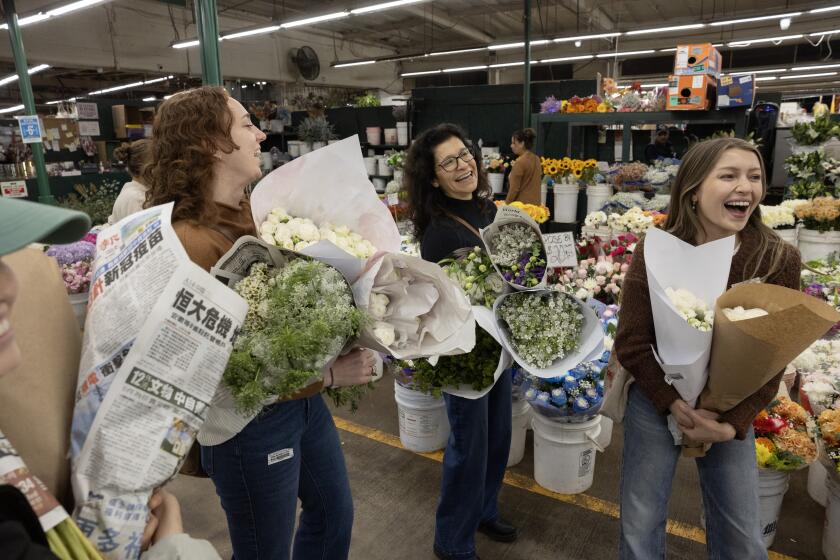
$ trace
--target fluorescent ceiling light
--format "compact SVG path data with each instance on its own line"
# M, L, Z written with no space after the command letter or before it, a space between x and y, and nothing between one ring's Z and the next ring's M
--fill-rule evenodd
M794 72L805 71L824 69L836 68L840 67L840 64L826 64L822 65L806 66L798 67L794 67L790 70Z
M441 51L429 53L429 56L438 56L456 54L472 52L482 51L486 50L486 47L479 47L477 48L471 48L455 50L445 51Z
M200 40L189 40L173 44L172 47L176 49L187 48L200 45Z
M617 37L623 34L620 32L612 32L610 33L606 33L589 35L570 37L566 37L556 38L552 41L556 43L567 42L581 41L585 40L603 38L608 38Z
M0 80L0 86L8 84L17 81L20 77L16 74L12 74L1 79ZM50 68L50 65L43 64L27 69L27 74L32 75L46 69Z
M19 111L24 109L24 105L20 104L22 105L17 105L10 107L0 109L0 113L7 113Z
M449 73L452 72L456 72L469 71L486 69L488 67L485 65L478 65L476 66L462 67L443 69L443 72Z
M626 32L626 35L637 35L653 33L676 31L694 29L702 28L706 26L703 23L693 24L674 26L637 30Z
M168 80L174 78L173 74L168 76L144 81L143 84L146 85L160 82Z
M401 74L401 77L405 77L425 75L435 74L442 73L442 70L438 69L437 70L425 71L412 72L406 73Z
M524 65L524 61L518 61L520 62L515 62L503 63L493 64L489 65L489 68L502 68L518 66L522 66Z
M828 7L813 9L808 12L809 13L813 14L816 13L823 13L833 11L840 10L840 5L836 6Z
M654 53L656 51L652 49L648 50L632 51L622 52L608 53L604 53L596 54L597 58L609 58L616 57L637 55Z
M142 99L142 101L147 102L155 101L158 99L154 96L149 96L151 97L146 97Z
M802 12L792 12L790 13L780 14L739 19L713 22L709 23L710 26L718 26L733 25L743 23L776 19L790 18L798 16L802 14Z
M778 78L774 76L762 76L764 77L759 77L755 78L755 81L770 81L777 80Z
M489 50L502 50L514 48L524 48L525 44L524 42L519 42L515 43L511 43L493 45L486 47ZM536 40L530 42L531 46L536 46L546 44L550 42L549 40Z
M813 33L809 33L809 36L813 36L811 37L818 36L831 35L835 34L840 33L840 30L832 30L830 31L826 31Z
M364 65L368 65L376 63L376 60L369 60L365 61L362 61L346 63L336 64L332 68L340 68L358 66Z
M780 80L797 79L802 79L820 77L837 75L839 72L821 72L823 73L800 74L783 76L779 77Z
M350 13L355 15L367 13L375 11L383 10L401 6L420 2L425 0L395 0L393 1L387 2L351 10Z
M329 14L307 18L281 24L280 27L285 29L305 25L339 19L349 16L350 12L346 11L342 11Z
M777 69L755 70L751 70L735 71L729 72L729 75L735 76L740 75L758 74L769 73L780 73L787 72L787 69L781 68L775 68Z
M786 40L803 38L804 34L796 34L794 35L790 35L757 39L752 39L741 41L733 41L728 43L728 46L733 47L745 47L757 43L773 42L774 43L780 42Z
M48 11L47 15L51 17L58 16L74 11L92 6L102 2L105 0L80 0Z
M261 34L270 33L276 31L280 29L280 25L273 25L271 26L232 33L220 36L219 40L226 40Z
M75 102L77 98L75 97L71 97L71 98L63 100L58 100L50 101L45 104L50 105L51 105L68 102Z
M657 52L676 52L677 48L675 46L674 48L661 49Z
M582 60L591 59L595 57L595 55L583 55L564 57L555 58L547 59L543 59L538 62L542 63L546 63L561 62L578 60Z
M140 81L128 84L125 84L91 92L87 94L91 96L96 95L138 87L145 85L156 83L170 79L171 79L175 76L170 75L168 76L145 81Z

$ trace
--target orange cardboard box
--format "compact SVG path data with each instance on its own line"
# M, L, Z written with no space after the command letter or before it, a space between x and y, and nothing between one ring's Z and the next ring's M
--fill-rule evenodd
M717 81L714 77L707 75L695 75L693 76L670 76L668 90L667 106L668 110L705 110L714 109L717 96Z
M688 75L689 76L707 74L719 79L722 68L722 59L719 51L710 43L702 44L678 45L675 57L674 74L678 76Z

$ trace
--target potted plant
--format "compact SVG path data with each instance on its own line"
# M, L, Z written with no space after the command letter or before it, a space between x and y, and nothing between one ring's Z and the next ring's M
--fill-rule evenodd
M487 172L489 182L492 188L493 194L502 194L504 186L505 173L510 167L510 163L502 156L498 153L494 153L484 157L484 167Z
M392 113L396 121L397 137L397 143L402 146L407 146L409 142L408 125L407 119L408 113L408 109L407 105L397 105L392 108Z
M389 155L386 161L388 166L393 170L394 180L401 184L403 176L403 172L406 156L406 152L402 151L398 151Z
M334 134L331 125L322 117L306 117L297 128L297 133L300 140L304 142L301 146L301 156L314 149L322 148Z
M840 251L840 200L829 197L818 197L806 203L797 206L794 212L795 216L804 223L799 233L799 248L803 262L823 258L833 252Z

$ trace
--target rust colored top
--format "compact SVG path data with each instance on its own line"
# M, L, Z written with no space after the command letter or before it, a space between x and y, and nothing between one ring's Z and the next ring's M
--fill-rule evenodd
M540 188L542 177L542 166L539 157L532 152L527 151L516 159L509 176L509 190L506 199L506 203L517 201L527 204L541 205L541 192Z

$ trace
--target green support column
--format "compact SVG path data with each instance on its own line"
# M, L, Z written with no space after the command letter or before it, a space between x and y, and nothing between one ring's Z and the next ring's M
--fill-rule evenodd
M216 0L194 0L196 22L197 22L200 45L202 73L202 80L204 85L222 85L222 78L219 53L219 39Z
M530 72L531 54L530 29L531 5L530 0L524 0L524 32L525 54L525 73L523 83L523 129L530 126L531 113L530 94L530 82L531 76Z
M18 20L14 0L3 0L3 6L16 68L19 78L19 87L26 115L36 115L36 110L24 47L18 24ZM45 162L43 147L42 143L33 143L29 145L32 151L35 168L40 202L50 204L57 203L51 192Z

